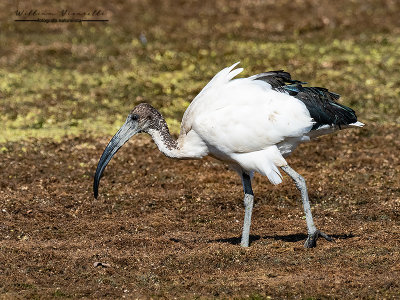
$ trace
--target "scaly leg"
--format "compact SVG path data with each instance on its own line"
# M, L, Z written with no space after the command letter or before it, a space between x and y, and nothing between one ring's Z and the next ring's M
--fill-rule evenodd
M254 195L252 189L250 176L246 173L242 172L242 180L244 192L245 195L244 198L245 214L242 235L241 242L241 246L244 247L248 247L249 245L249 237L251 222L252 208L253 210Z
M295 181L296 187L300 190L305 214L308 231L308 237L303 247L310 248L316 247L316 242L319 236L320 236L331 242L332 238L320 231L315 227L311 211L307 190L305 179L301 175L294 171L289 165L281 167L283 171L287 174Z

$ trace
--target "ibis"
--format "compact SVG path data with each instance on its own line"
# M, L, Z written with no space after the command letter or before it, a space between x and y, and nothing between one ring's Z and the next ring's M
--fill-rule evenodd
M309 248L315 247L319 236L331 241L329 236L316 228L313 219L305 179L287 164L285 159L300 144L316 137L349 127L361 127L365 124L358 122L354 110L337 102L339 95L321 87L307 87L304 82L292 79L290 74L284 71L271 71L244 78L234 79L244 68L236 68L238 62L217 73L189 105L183 116L179 138L175 139L171 136L166 122L161 113L149 104L142 103L133 108L122 126L109 142L98 163L94 179L94 195L97 199L100 179L105 168L117 151L133 136L139 133L146 133L150 135L162 153L171 158L180 159L199 159L208 155L229 165L239 174L243 185L245 213L240 246L248 247L254 196L251 182L255 171L267 177L272 184L276 185L282 182L281 168L293 181L301 194L308 234L304 247Z

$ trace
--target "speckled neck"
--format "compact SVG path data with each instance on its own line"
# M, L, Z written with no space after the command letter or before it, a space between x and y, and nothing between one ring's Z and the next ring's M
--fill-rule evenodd
M162 153L168 157L177 158L178 156L179 149L177 141L172 137L169 131L168 126L164 118L161 115L160 118L154 122L152 127L146 131L152 136L152 137L157 146Z

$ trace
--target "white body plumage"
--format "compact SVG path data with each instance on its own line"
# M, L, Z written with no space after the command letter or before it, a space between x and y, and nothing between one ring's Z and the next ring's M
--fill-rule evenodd
M283 180L277 167L288 165L283 157L290 154L299 143L310 140L308 134L313 126L314 122L303 102L287 93L283 93L272 89L271 85L264 81L257 80L253 77L237 79L232 79L244 69L240 68L233 70L237 63L222 70L209 82L191 103L183 116L180 135L178 139L178 150L172 150L169 156L179 158L199 158L209 155L226 162L240 172L245 171L251 174L257 172L268 177L272 184L279 184ZM358 122L350 125L362 126L362 123ZM320 132L325 135L326 128Z
M292 80L290 74L281 70L258 74L248 78L232 79L244 69L233 70L237 63L230 67L222 70L209 82L191 103L183 116L180 136L176 142L171 136L165 120L159 112L149 104L143 103L136 106L127 117L126 121L110 141L100 158L96 171L93 188L95 197L98 197L98 188L101 176L107 164L122 145L137 133L144 132L150 134L160 150L168 157L183 159L198 159L208 155L212 156L231 165L239 174L242 180L244 195L245 215L242 234L241 245L247 247L250 241L250 227L254 196L251 185L251 179L255 171L265 176L274 184L282 183L282 177L279 171L279 167L294 180L301 194L308 232L308 237L305 243L306 248L315 247L319 235L330 241L329 236L317 229L313 220L304 178L289 166L284 158L294 150L299 143L307 141L311 138L351 126L362 127L362 123L357 121L355 111L335 101L340 96L321 87L304 87L300 81Z

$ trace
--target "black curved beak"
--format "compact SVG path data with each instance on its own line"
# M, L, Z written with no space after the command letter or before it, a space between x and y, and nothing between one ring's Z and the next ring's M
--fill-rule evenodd
M93 188L94 196L97 200L98 194L98 189L101 176L104 170L109 162L115 154L130 138L139 132L138 127L138 122L134 121L128 116L127 120L123 125L113 137L105 149L98 163L95 175L94 180Z

